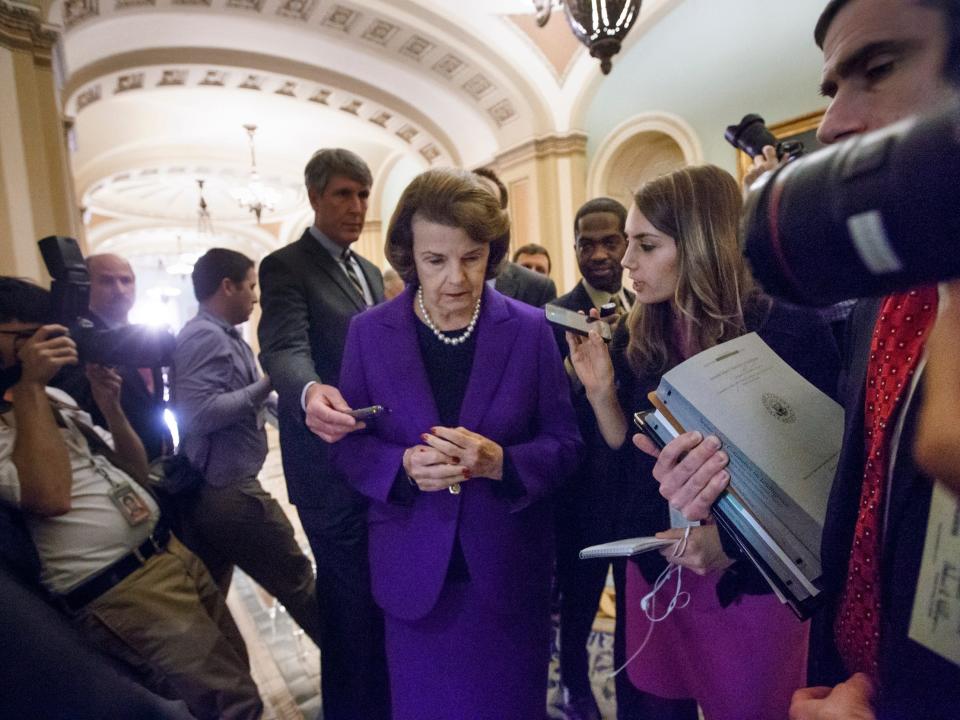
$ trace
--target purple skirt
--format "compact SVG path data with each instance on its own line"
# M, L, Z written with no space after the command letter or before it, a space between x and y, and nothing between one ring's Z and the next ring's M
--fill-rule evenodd
M394 720L544 720L549 654L549 606L519 608L516 614L504 615L493 612L476 592L470 582L446 582L436 607L425 618L415 621L401 620L386 614L385 621L387 658Z
M707 720L782 720L787 717L792 693L805 685L809 624L800 622L774 595L742 596L726 609L719 605L715 589L720 573L702 576L684 569L682 576L682 589L691 593L689 606L677 607L667 619L654 625L650 638L640 655L630 662L626 671L632 683L641 690L665 698L695 698L700 705ZM627 593L626 658L632 657L648 634L650 623L640 606L641 598L652 589L634 563L627 563ZM677 584L672 577L658 594L655 616L661 616Z

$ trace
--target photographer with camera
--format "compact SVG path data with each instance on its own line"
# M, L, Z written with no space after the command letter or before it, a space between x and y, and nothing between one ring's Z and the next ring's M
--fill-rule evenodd
M143 443L149 462L173 451L173 443L163 415L163 375L160 367L134 367L117 364L116 369L122 379L120 399L122 407L134 430ZM130 323L128 317L136 298L136 278L130 262L115 254L99 254L86 257L86 266L89 273L89 311L86 315L96 331L128 327ZM104 425L105 418L101 415L83 372L79 369L60 373L52 384L68 393L84 411L88 412L97 424ZM63 319L72 327L75 318Z
M917 468L912 450L919 401L914 391L922 373L923 344L937 314L937 290L932 285L858 302L850 317L840 396L845 405L845 436L822 537L825 601L811 634L809 687L795 693L790 716L793 720L943 718L960 717L960 668L908 637L932 493L932 480ZM817 135L829 145L889 125L914 114L933 111L957 98L960 69L960 4L952 0L829 0L816 27L815 37L825 56L821 90L831 101ZM660 452L654 472L664 496L691 519L704 518L727 483L718 440L687 432ZM926 222L927 207L916 204L915 220ZM639 435L634 443L653 455L656 450ZM805 262L824 264L822 255ZM939 202L920 194L917 200Z
M171 535L146 484L147 461L143 446L124 415L120 402L121 377L109 367L89 363L85 371L94 399L110 431L95 425L68 395L47 385L59 369L79 363L76 344L63 325L49 324L50 294L18 278L0 278L0 387L7 402L0 417L0 501L21 510L41 563L40 582L88 639L106 653L129 665L142 682L163 696L183 698L196 718L259 718L263 706L249 672L246 649L222 597L202 563Z

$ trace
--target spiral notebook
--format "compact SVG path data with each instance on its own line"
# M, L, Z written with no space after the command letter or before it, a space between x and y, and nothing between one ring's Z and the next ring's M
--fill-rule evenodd
M580 559L619 557L629 557L676 544L678 540L672 539L664 539L653 537L639 537L619 540L587 547L581 550L579 554Z

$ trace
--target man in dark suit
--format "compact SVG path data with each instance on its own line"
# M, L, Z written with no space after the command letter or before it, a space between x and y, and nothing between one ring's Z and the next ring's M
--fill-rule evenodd
M496 280L488 281L499 292L507 296L536 307L541 307L557 298L556 284L550 278L528 269L514 262L505 262ZM502 209L507 210L509 198L507 189L496 173L488 168L480 168L473 171L499 200Z
M328 463L328 444L363 426L344 412L350 410L337 389L345 337L352 316L384 300L382 274L372 263L350 251L350 246L361 236L373 177L362 159L346 149L326 149L316 152L305 168L305 181L315 220L299 240L265 257L260 266L262 316L259 326L262 365L278 392L281 450L290 501L296 506L314 555L321 615L322 699L325 720L386 719L389 713L382 616L370 593L365 501Z
M560 672L566 715L569 720L600 720L599 709L591 690L586 646L606 579L610 563L598 561L580 561L578 553L584 547L627 537L619 519L617 458L600 435L594 414L569 363L569 351L563 332L556 329L557 340L572 384L573 403L586 450L579 468L558 493L556 530L557 550L557 577L560 593ZM567 309L586 313L612 302L616 305L618 314L624 314L632 306L634 295L622 287L623 270L620 263L627 246L624 230L627 211L617 200L603 197L590 200L579 209L574 220L576 256L582 279L570 292L553 302ZM623 612L619 611L624 597L625 562L613 562L618 608L614 643L614 664L619 667L624 659ZM636 718L632 702L638 693L623 672L616 679L618 718Z
M557 290L553 280L536 272L532 271L513 262L506 262L494 282L495 289L505 295L512 298L536 307L541 307L557 298Z
M934 482L916 466L913 447L920 395L924 342L937 313L937 288L926 286L876 299L859 300L849 319L839 397L846 407L843 444L827 510L822 542L825 600L811 631L809 687L794 693L790 720L827 720L833 718L868 720L946 719L960 717L960 667L909 636ZM960 5L954 0L829 0L816 27L815 38L825 54L821 90L831 100L817 134L821 142L828 144L885 126L957 98L960 81ZM726 483L722 473L726 459L715 440L686 433L669 444L661 454L653 475L661 482L661 493L693 520L704 517ZM773 147L764 149L768 164L776 165Z
M121 377L121 405L133 429L141 440L150 461L173 450L172 437L164 419L163 380L161 368L139 368L119 366L117 370ZM136 299L136 277L127 259L113 254L90 255L86 260L90 283L89 304L89 317L98 331L129 325L128 315ZM78 368L67 368L59 374L51 384L67 392L75 399L80 407L91 414L95 424L106 427L106 422L95 402L84 372Z

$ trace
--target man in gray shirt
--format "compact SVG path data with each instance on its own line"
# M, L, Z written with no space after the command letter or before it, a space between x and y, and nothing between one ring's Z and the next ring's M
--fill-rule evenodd
M204 475L204 481L185 513L185 541L204 562L225 595L236 564L284 605L294 620L319 645L320 619L312 567L296 542L292 526L275 499L262 489L257 477L267 453L264 405L271 390L270 377L260 375L251 349L234 326L247 322L257 301L255 264L241 253L214 247L196 262L192 275L194 291L201 308L178 335L174 364L174 401L184 450L193 465Z

